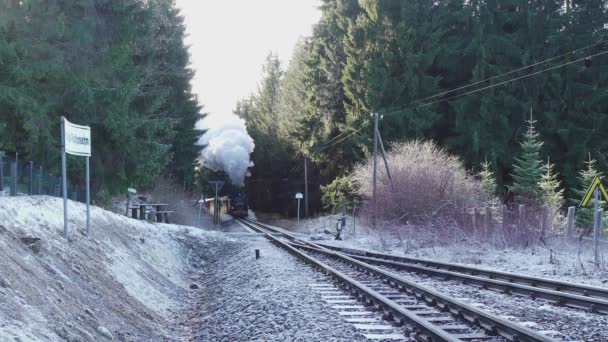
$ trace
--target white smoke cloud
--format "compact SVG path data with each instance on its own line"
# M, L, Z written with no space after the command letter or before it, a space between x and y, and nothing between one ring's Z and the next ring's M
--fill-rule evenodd
M243 187L245 177L249 175L248 168L254 165L250 160L250 154L254 149L254 143L252 138L248 135L245 124L243 119L233 114L224 115L214 114L210 114L197 123L197 128L207 130L198 141L199 145L205 146L201 153L204 166L216 171L221 170L225 171L229 176L233 184Z

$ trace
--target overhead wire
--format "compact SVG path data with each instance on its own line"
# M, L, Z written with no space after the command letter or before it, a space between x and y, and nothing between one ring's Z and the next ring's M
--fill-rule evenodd
M359 132L365 128L369 125L369 121L368 120L365 124L358 129L352 132L346 136L339 140L329 145L326 145L318 149L318 151L321 151L332 146L336 145L349 138L355 134Z
M537 75L546 72L560 68L568 65L580 62L586 60L590 58L594 58L608 53L608 49L603 51L592 55L589 55L575 60L564 63L548 68L517 77L504 81L480 88L467 92L449 97L434 101L425 103L414 107L416 108L428 106L437 103L450 100L467 95L475 93L495 87L499 86ZM387 113L382 114L385 115L390 115L401 112L406 108L412 105L414 103L410 103L397 110Z
M516 73L530 68L556 60L588 49L608 43L608 40L603 39L595 43L578 49L577 49L531 64L497 75L469 84L455 88L423 98L415 100L407 104L387 107L379 109L377 112L380 114L384 114L388 111L393 111L408 107L414 104L428 100L461 90L473 87L480 84L488 82L492 80Z
M463 86L446 91L417 100L401 106L387 107L376 111L384 115L390 115L398 113L415 104L451 93L457 91L473 87L480 84L505 76L513 74L560 58L604 44L607 40L602 41L541 61L498 75L494 76ZM416 108L428 106L437 103L454 99L513 82L570 65L576 63L597 57L608 53L608 49L598 53L590 55L531 73L496 83L480 88L438 100L425 103L414 107ZM316 151L321 151L325 149L338 144L364 129L369 125L369 120L363 126L340 139L332 143L331 142L346 132L344 131L327 141ZM388 112L385 110L393 110Z

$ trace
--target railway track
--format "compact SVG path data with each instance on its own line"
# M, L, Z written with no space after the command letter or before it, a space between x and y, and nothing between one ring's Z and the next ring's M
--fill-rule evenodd
M426 275L444 280L453 280L472 285L505 293L530 297L534 299L542 299L559 306L565 306L608 315L608 289L580 284L575 284L554 280L511 273L495 271L448 263L440 263L428 260L410 258L370 252L361 255L352 251L346 255L371 264L414 273ZM330 249L341 251L337 247Z
M434 341L555 341L551 338L524 327L510 322L432 290L415 284L397 275L343 253L316 244L300 241L294 236L274 227L247 220L240 220L241 223L258 232L264 233L269 240L302 259L336 280L340 287L349 293L345 298L339 294L345 306L335 305L348 315L349 308L367 315L366 311L373 310L381 313L386 321L402 327L404 333L413 334L417 340ZM366 316L360 316L361 322L365 322ZM377 323L368 327L373 330ZM383 329L388 327L385 322Z
M608 300L608 288L572 283L508 272L497 271L451 263L441 262L425 259L407 257L369 251L349 249L323 244L318 244L321 246L371 261L375 260L392 261L400 263L423 266L428 268L470 275L489 279L502 281L567 293L606 300Z
M533 299L541 299L556 305L585 310L596 313L608 314L608 289L589 285L569 283L557 280L542 278L507 272L496 271L450 263L439 262L430 260L399 256L382 253L333 246L325 244L312 244L302 241L306 246L314 246L339 252L360 261L377 266L420 274L424 274L438 279L459 281L465 284L474 285L487 289L505 293L529 297ZM290 235L291 239L295 241L295 237L276 227L265 225L265 227L275 232Z

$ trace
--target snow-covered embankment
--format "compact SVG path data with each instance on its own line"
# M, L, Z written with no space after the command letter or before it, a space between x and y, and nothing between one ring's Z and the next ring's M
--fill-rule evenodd
M170 327L178 311L184 307L192 293L190 275L194 268L203 266L207 257L202 253L210 253L225 239L220 235L182 226L146 223L109 212L97 207L91 207L91 232L88 238L85 234L85 205L69 201L70 242L63 238L62 199L45 196L28 197L0 197L0 341L60 341L144 340L149 341L179 338Z

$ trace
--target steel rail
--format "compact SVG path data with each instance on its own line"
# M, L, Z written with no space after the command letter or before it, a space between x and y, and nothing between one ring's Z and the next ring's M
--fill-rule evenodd
M429 288L414 283L406 279L354 258L338 251L328 249L323 246L313 243L301 240L285 231L279 228L256 222L248 221L252 225L258 225L272 231L280 233L290 240L295 247L305 249L333 256L348 263L358 269L381 278L387 283L393 287L413 295L429 304L437 307L482 328L491 334L498 335L512 341L555 341L554 339L538 333L530 329L500 318L474 307L458 301Z
M452 279L458 280L490 289L536 298L541 298L558 304L604 314L608 314L608 289L599 287L531 276L507 272L497 271L461 265L453 263L439 262L431 260L407 257L356 249L346 248L319 243L314 243L314 245L344 253L356 259L378 265L382 265L412 272L422 273L447 280ZM288 235L290 234L274 226L263 225L278 233ZM310 242L302 241L310 246ZM297 238L291 236L292 240Z
M344 248L323 244L317 244L323 247L334 250L343 252L354 257L365 257L377 259L394 261L399 263L416 264L431 268L466 274L473 276L530 286L530 287L539 288L573 294L586 297L593 297L605 300L608 300L608 288L568 282L502 271L497 271L458 264L401 256L356 249Z
M334 250L342 251L348 254L364 256L380 259L409 263L419 264L439 269L445 269L451 271L478 276L515 283L523 284L535 287L547 288L556 291L569 292L588 297L596 297L608 300L608 288L594 286L582 284L572 283L556 280L502 271L497 271L452 263L434 261L432 260L407 257L387 254L355 249L346 249L339 247L323 244L318 244L324 247Z
M387 260L355 255L347 255L353 258L370 264L377 265L410 272L426 274L444 280L458 280L465 284L477 285L485 289L490 289L500 291L507 294L514 294L529 297L533 299L543 299L552 302L557 305L563 305L575 308L587 310L598 313L608 314L608 301L601 299L588 297L525 285L454 272Z
M437 306L443 310L452 313L452 314L480 327L492 334L500 335L511 341L554 341L554 339L535 332L532 330L485 312L479 309L456 300L438 292L376 267L350 257L335 251L319 249L311 246L303 245L299 244L300 248L312 250L333 255L363 270L370 271L374 274L387 279L389 284L400 289L413 294L417 297L425 300L426 302Z
M265 235L270 240L277 245L285 249L321 270L325 273L334 277L345 288L350 291L355 293L358 298L365 298L367 303L373 305L377 310L382 310L385 316L391 317L399 323L407 326L412 330L419 333L424 340L429 341L435 341L458 342L463 340L455 338L448 333L433 324L427 320L418 316L411 311L402 307L402 306L370 288L339 271L315 259L284 242L260 228L255 226L253 221L238 220L248 227Z

